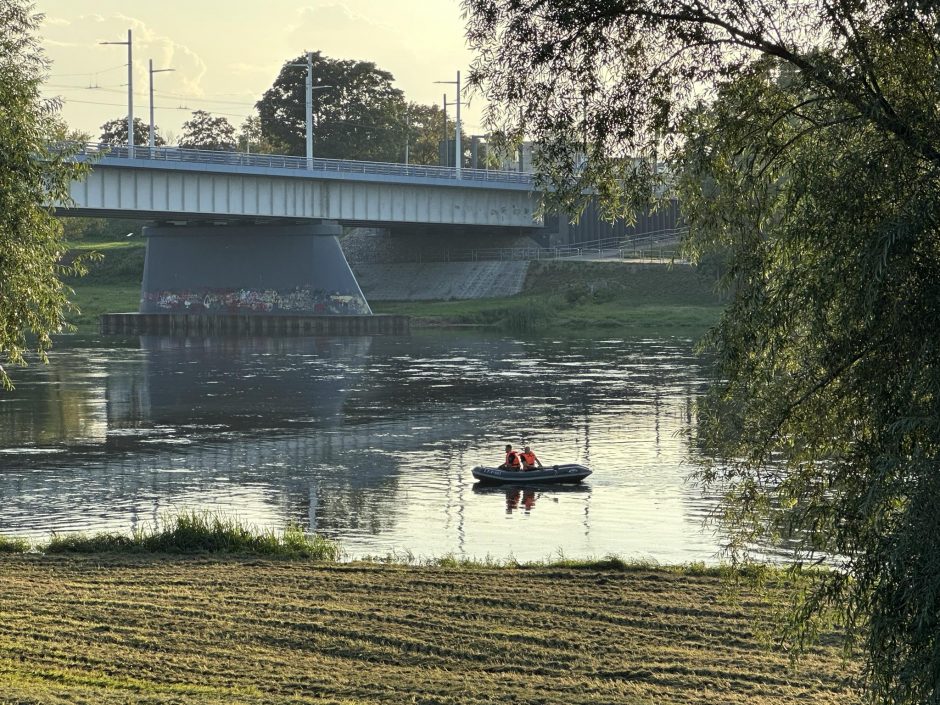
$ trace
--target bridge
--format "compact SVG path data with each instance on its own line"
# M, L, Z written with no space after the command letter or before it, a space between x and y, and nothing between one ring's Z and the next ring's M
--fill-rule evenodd
M139 311L143 313L310 315L359 315L372 313L336 239L344 226L439 228L456 231L525 232L541 227L531 175L525 173L325 159L169 148L128 147L86 144L79 147L75 159L93 165L87 179L71 184L71 206L57 209L61 215L146 218L159 224L144 228L147 248Z
M72 183L71 194L74 204L66 214L105 217L141 217L167 220L245 222L302 222L327 219L343 225L383 227L406 224L523 229L541 227L531 175L527 173L385 163L170 148L135 147L132 158L127 147L87 144L81 146L76 159L93 164L92 172L84 181Z

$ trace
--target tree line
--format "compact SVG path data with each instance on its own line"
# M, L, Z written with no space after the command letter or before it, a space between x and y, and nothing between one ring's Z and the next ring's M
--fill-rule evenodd
M445 140L445 116L442 107L408 101L401 90L395 87L393 75L371 62L333 59L316 52L313 56L312 116L314 128L314 152L317 157L374 161L437 164L440 157L440 143ZM286 60L273 84L255 104L256 113L246 118L237 131L226 117L197 109L183 125L177 144L180 148L282 154L302 156L306 154L306 55ZM128 142L126 118L119 117L102 124L99 142L125 146ZM134 144L149 144L149 126L140 119L134 118ZM447 139L454 139L455 123L448 119ZM167 140L156 130L155 145L164 146ZM463 144L469 148L469 141L462 132Z

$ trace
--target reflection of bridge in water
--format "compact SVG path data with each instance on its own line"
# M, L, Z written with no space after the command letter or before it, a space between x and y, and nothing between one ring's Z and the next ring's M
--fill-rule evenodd
M499 514L510 504L525 512L527 498L470 493L469 466L498 456L503 442L525 438L558 439L555 453L577 453L590 464L600 437L599 463L610 461L611 439L619 443L623 424L649 439L648 453L655 453L690 411L697 384L682 367L623 360L624 348L592 350L590 360L573 344L466 338L430 333L409 337L260 339L142 338L134 349L59 351L51 370L29 369L42 382L17 388L25 403L0 404L0 501L4 503L0 532L44 536L54 529L123 530L158 518L167 510L206 505L259 524L282 526L287 519L338 538L390 535L405 525L412 531L424 510L434 513L424 531L447 530L462 551L468 502L483 500ZM53 407L61 401L62 383L71 376L80 402L68 402L97 422L86 427L51 422L55 414L39 415L51 430L32 434L42 440L26 462L9 450L26 436L5 433L19 409ZM551 499L590 505L590 489ZM585 513L577 530L589 538L592 518ZM552 505L546 507L532 516L547 516Z

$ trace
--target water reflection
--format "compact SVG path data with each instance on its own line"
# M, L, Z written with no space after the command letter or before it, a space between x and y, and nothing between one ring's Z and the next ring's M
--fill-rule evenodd
M56 350L49 367L32 366L19 376L17 389L0 400L0 532L42 537L52 530L127 530L180 507L222 510L264 526L280 527L291 521L337 538L350 556L406 550L422 555L456 554L541 559L558 550L572 556L617 554L655 558L667 562L714 559L717 540L701 530L700 519L714 504L685 483L688 443L682 433L703 383L688 340L530 340L430 332L407 337L244 339L184 339L144 337L129 345L77 340ZM596 471L586 484L569 488L487 489L475 487L469 472L474 465L501 460L503 444L529 442L544 462L582 462Z
M527 513L531 513L535 507L537 501L558 503L560 494L581 494L585 500L590 497L591 487L587 484L563 485L496 486L477 483L473 485L473 492L478 495L499 497L503 499L506 515L521 510ZM585 504L586 514L589 506Z

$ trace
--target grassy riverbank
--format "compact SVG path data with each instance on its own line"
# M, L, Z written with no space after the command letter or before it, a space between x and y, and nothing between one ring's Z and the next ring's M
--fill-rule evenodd
M531 264L522 294L508 298L431 302L372 302L376 313L395 313L413 316L419 325L487 325L520 332L541 331L549 333L623 331L647 334L673 334L698 335L717 322L724 305L713 289L713 282L687 265L639 265L614 262L543 262Z
M507 298L428 302L371 302L375 313L394 313L412 316L414 326L470 325L494 327L516 332L547 332L553 334L616 331L643 334L699 335L716 322L723 305L713 290L713 282L688 266L648 265L595 262L544 262L532 264L522 294ZM91 264L88 276L68 281L75 291L73 301L81 312L71 314L69 319L82 333L96 330L98 317L104 312L137 311L144 258L144 244L140 237L134 235L118 239L85 239L73 241L73 252L96 250L104 256Z
M84 277L65 280L75 293L71 299L79 311L68 314L68 320L82 332L97 331L98 319L102 313L138 311L140 295L140 286L143 272L145 244L140 237L124 238L120 240L79 240L72 243L70 249L73 254L81 254L94 251L102 255L100 260L89 263L89 273Z
M747 589L732 601L719 578L709 571L653 569L617 564L519 567L492 567L451 562L421 566L276 560L254 557L178 557L114 553L93 555L1 555L0 568L0 703L168 703L187 704L388 703L685 703L859 703L848 682L857 668L841 661L839 647L831 637L792 668L786 655L767 651L759 626L788 593L780 587L764 595Z

